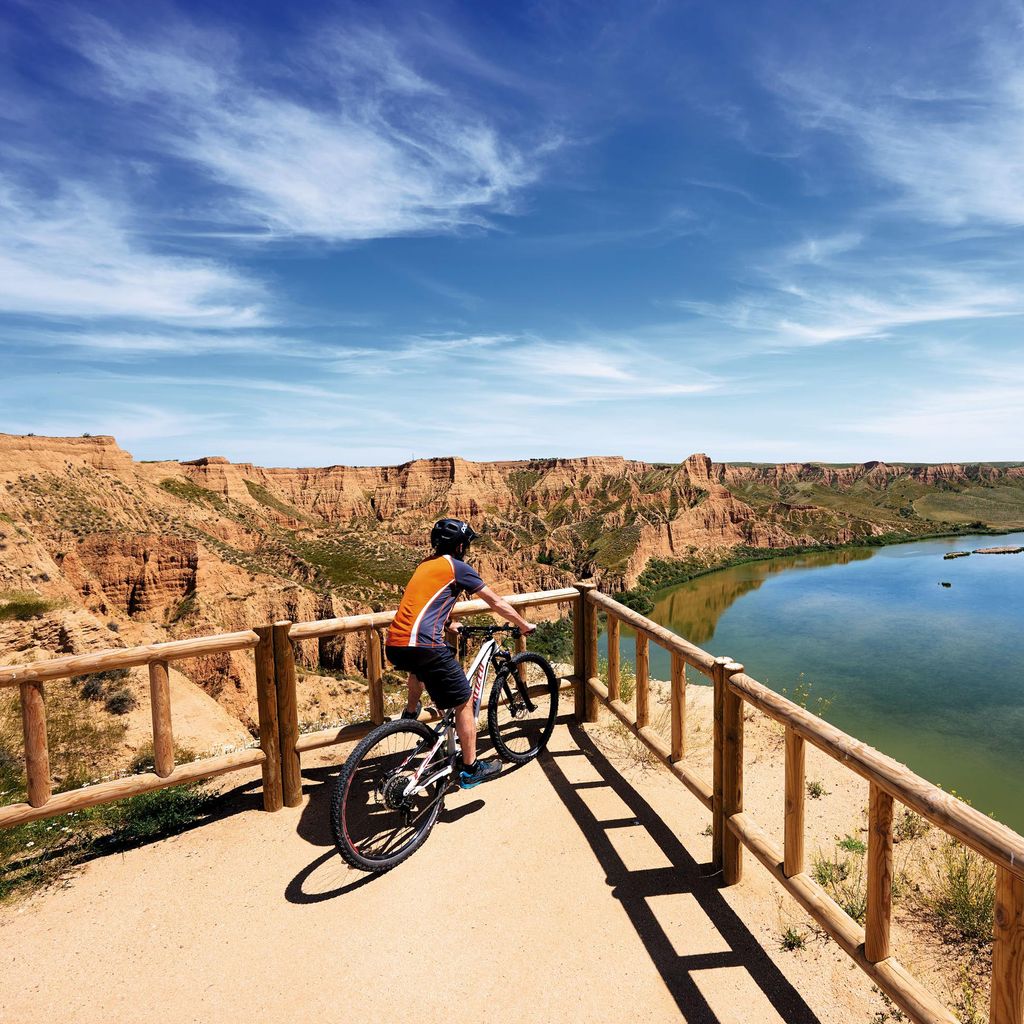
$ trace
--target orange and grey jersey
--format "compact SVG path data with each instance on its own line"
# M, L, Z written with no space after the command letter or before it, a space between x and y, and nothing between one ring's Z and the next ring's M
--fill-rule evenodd
M404 593L386 640L388 646L401 647L444 648L443 630L451 611L461 592L475 594L486 585L478 574L466 563L447 554L425 560L416 569Z

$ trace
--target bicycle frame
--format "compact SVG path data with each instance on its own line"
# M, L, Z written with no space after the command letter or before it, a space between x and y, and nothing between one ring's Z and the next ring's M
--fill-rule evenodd
M453 773L452 759L459 750L458 741L454 725L454 709L446 710L440 721L434 728L435 738L429 754L413 775L403 792L403 796L408 796ZM473 661L467 675L471 685L471 700L474 718L478 718L488 673L497 654L498 659L512 660L492 636L484 642ZM436 754L447 740L447 763L424 779L427 768L434 766ZM422 753L424 747L421 743L398 768L399 772L415 757Z

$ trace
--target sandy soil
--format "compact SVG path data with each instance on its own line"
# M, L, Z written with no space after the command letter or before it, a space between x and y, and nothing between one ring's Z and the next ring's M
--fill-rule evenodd
M211 1022L282 1018L446 1021L496 1016L517 1021L610 1021L833 1024L872 1020L884 1007L861 972L814 931L766 872L748 855L743 884L724 891L708 872L710 815L666 772L651 768L621 731L605 720L587 728L561 723L544 758L476 790L450 794L444 816L422 850L393 873L373 878L348 869L332 849L327 818L329 790L344 748L306 756L304 806L271 815L259 811L258 784L230 781L222 816L187 833L90 863L57 888L0 911L0 1019L6 1022ZM768 758L777 739L748 741L748 807L769 831L781 823L781 758ZM847 834L849 813L837 798L849 774L808 754L808 778L820 778L829 795L809 803L809 833L827 837ZM695 765L709 761L708 690L691 686L690 747ZM780 949L780 935L790 923L807 931L808 945L792 953Z

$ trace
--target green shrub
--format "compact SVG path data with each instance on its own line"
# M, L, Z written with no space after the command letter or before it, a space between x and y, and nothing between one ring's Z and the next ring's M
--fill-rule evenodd
M806 934L792 926L790 926L783 932L780 943L780 948L786 951L793 951L805 948L806 944Z
M956 939L980 944L988 942L992 937L995 900L995 867L991 862L954 839L948 837L941 848L941 855L932 891L927 899L927 904L943 932Z
M812 869L812 876L819 885L826 888L836 885L846 880L849 874L849 861L845 858L841 860L837 858L826 858L818 853L813 860Z
M620 665L620 698L624 703L628 703L632 701L635 695L636 687L636 681L635 668L631 662L622 662Z
M17 592L0 597L0 620L10 620L25 621L40 617L53 609L58 603L33 594Z
M134 774L151 772L155 771L155 755L152 741L140 749L133 758L129 766L129 773ZM174 750L175 764L188 764L196 758L194 751L189 748L179 746L175 743Z
M848 915L859 923L863 923L866 915L867 903L866 875L863 858L857 855L852 858L838 856L838 849L830 859L819 853L812 860L812 877Z
M554 662L573 662L573 626L571 618L563 618L553 621L539 623L536 630L528 637L528 648Z
M188 594L180 600L168 618L168 624L174 624L186 618L196 610L196 594L193 592Z
M113 845L132 844L178 831L202 817L209 807L214 795L206 787L199 784L188 784L148 792L104 807L103 821L111 829L105 838L105 843Z
M138 707L138 698L125 684L132 676L128 668L117 668L87 675L72 677L72 683L81 685L80 693L83 698L97 702L102 701L106 710L111 714L122 715Z
M811 799L819 799L824 796L830 794L825 789L823 783L819 780L811 780L805 783L806 792Z
M904 807L901 813L896 816L893 827L894 842L898 843L906 841L916 840L928 832L931 826L929 822L919 814Z
M622 604L644 615L650 614L654 607L654 603L645 593L638 591L626 591L616 595L616 599Z
M781 689L782 694L802 708L810 711L819 717L823 717L833 702L834 698L826 695L813 696L813 682L805 680L804 674L800 673L797 681L791 690L785 688Z
M81 694L83 698L93 701L98 701L103 699L105 687L103 680L96 677L87 678L81 689Z
M81 686L80 692L82 697L94 701L103 700L112 689L121 689L113 684L122 684L130 678L131 674L130 670L126 668L117 668L90 674L71 677L71 684Z
M864 854L867 850L867 845L861 839L851 836L847 836L837 844L842 849L848 852L859 854Z
M112 714L119 715L125 714L138 707L138 700L132 692L125 688L120 688L107 694L104 703L106 710Z

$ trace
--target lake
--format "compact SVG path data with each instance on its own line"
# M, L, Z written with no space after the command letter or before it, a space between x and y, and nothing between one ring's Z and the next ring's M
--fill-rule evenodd
M728 655L743 663L747 673L778 692L811 683L809 708L847 732L903 762L925 778L959 794L1020 833L1024 827L1024 554L978 555L944 561L944 551L1024 544L1024 532L1001 537L984 536L929 540L880 548L855 548L772 559L722 570L655 594L655 608L649 617L713 654ZM651 643L651 676L669 678L669 654ZM622 660L633 661L633 637L623 627ZM690 683L710 683L695 671L687 670ZM821 697L832 700L823 712L815 704Z

